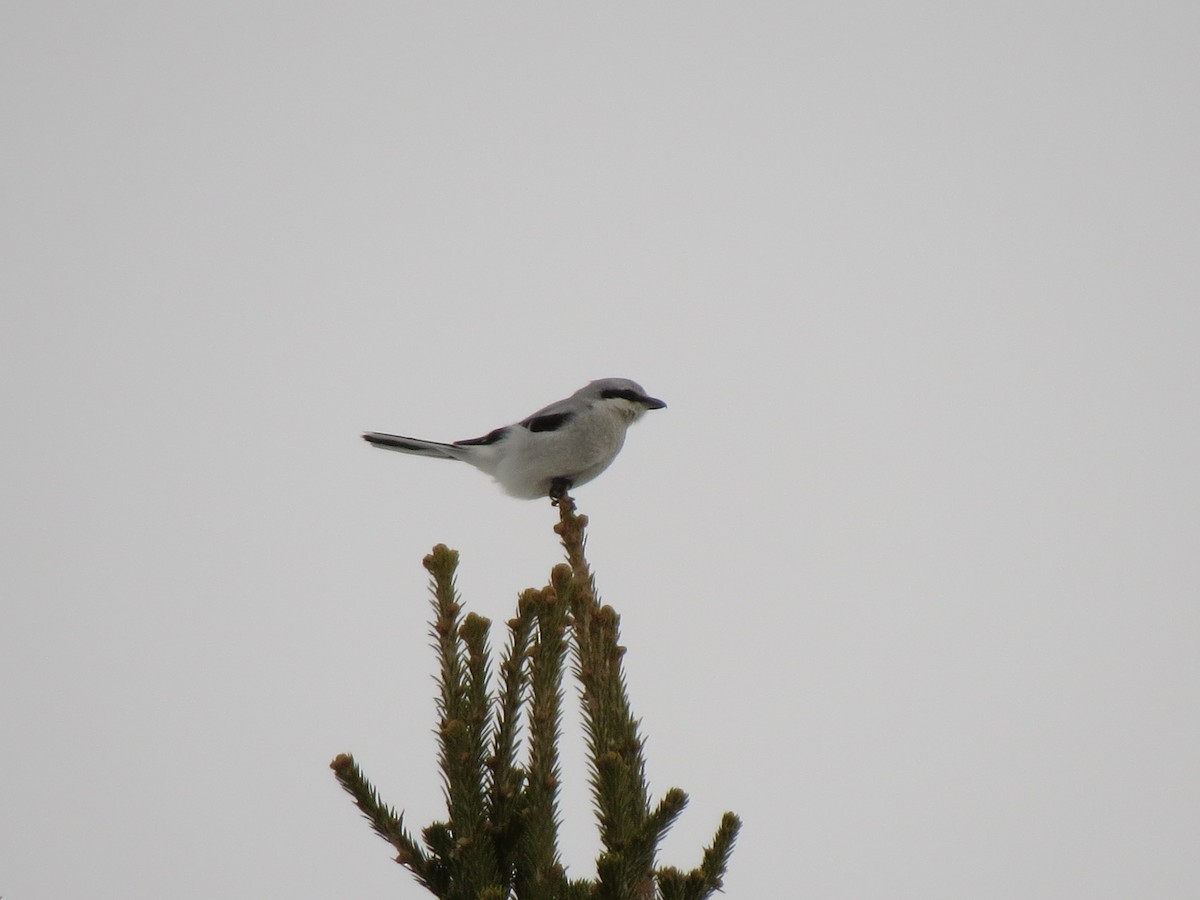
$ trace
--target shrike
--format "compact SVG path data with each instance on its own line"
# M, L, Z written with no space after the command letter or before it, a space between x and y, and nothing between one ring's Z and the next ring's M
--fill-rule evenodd
M547 406L517 423L495 429L482 437L447 444L402 436L371 432L362 437L375 447L411 454L466 462L492 476L509 495L524 499L548 497L555 501L571 488L593 480L611 464L623 446L628 427L650 409L665 408L665 402L647 395L642 387L629 379L610 378L593 381L567 398Z

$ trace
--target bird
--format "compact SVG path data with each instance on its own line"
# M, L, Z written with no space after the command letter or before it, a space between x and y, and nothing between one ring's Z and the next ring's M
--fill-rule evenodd
M665 408L665 402L651 396L636 382L622 378L605 378L592 381L568 397L538 410L519 422L494 429L482 437L445 443L379 432L366 432L361 437L375 447L404 453L465 462L491 476L508 495L522 499L550 498L555 504L571 489L591 481L609 467L623 446L628 427L649 410Z

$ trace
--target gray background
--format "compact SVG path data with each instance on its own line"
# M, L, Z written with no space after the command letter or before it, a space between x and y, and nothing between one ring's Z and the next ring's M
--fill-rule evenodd
M423 555L438 540L463 551L460 585L469 607L503 622L520 588L541 584L559 557L548 504L511 500L471 468L371 451L357 436L367 427L445 440L477 436L605 375L635 378L671 405L637 425L613 469L578 492L602 595L622 612L631 694L646 731L654 791L682 785L693 802L663 849L664 862L692 867L725 808L747 821L726 885L729 898L1189 898L1200 896L1198 378L1197 12L1189 3L290 4L8 2L0 7L3 577L0 628L0 892L6 898L425 897L336 786L327 761L349 750L415 827L440 816ZM578 732L567 739L564 854L573 874L590 874L596 846Z

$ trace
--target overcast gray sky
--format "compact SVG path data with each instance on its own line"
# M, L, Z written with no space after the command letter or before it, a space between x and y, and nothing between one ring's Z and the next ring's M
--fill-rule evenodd
M549 504L511 500L469 467L374 452L357 438L363 428L457 440L514 420L600 376L633 377L671 406L637 424L613 469L578 492L602 597L622 612L631 695L646 732L654 792L681 785L693 802L663 848L664 863L692 867L726 808L746 819L726 883L729 898L1193 898L1200 895L1200 477L1198 12L1185 2L497 4L176 2L66 3L43 0L0 5L0 153L3 598L0 607L0 892L6 899L426 897L357 814L325 766L348 750L416 828L440 816L423 553L442 540L463 552L460 586L468 607L501 621L560 558ZM564 853L573 875L590 875L596 847L579 733L567 733Z

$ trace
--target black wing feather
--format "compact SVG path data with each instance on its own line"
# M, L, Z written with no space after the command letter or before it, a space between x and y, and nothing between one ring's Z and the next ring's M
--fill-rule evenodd
M569 412L538 415L525 420L520 424L532 432L545 432L558 430L573 417L573 413Z

